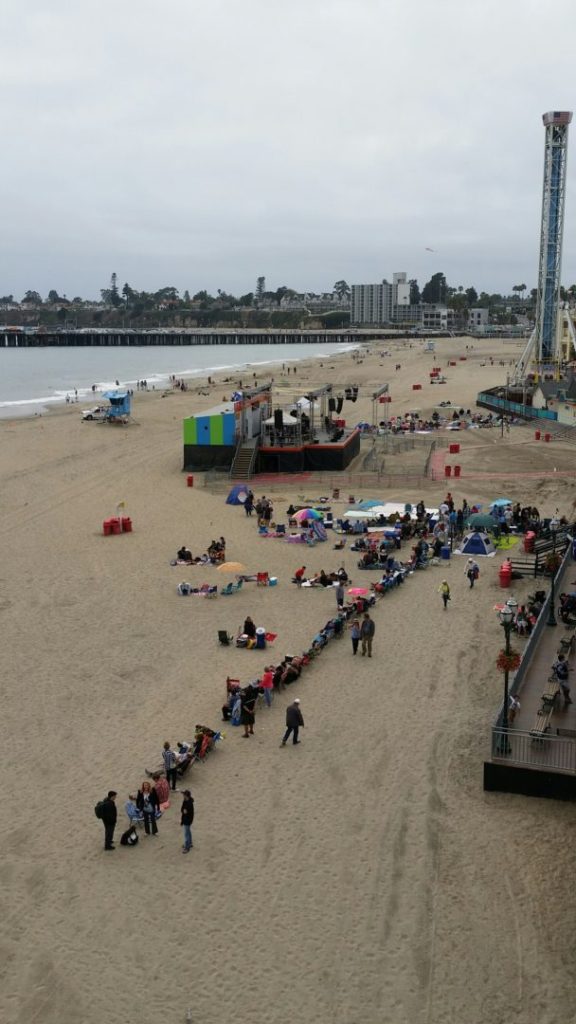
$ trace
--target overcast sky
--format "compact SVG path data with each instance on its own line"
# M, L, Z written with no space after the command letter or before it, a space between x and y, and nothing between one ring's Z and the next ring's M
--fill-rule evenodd
M544 110L576 108L574 58L576 3L570 0L269 0L4 0L0 36L0 74L3 127L0 293L21 296L28 288L97 298L113 272L136 289L154 290L165 285L239 294L254 290L257 276L265 274L268 289L329 290L340 277L351 283L379 281L400 269L424 283L435 271L444 271L450 284L507 292L515 283L536 286L544 135L541 119ZM576 123L571 130L563 269L564 284L576 282Z

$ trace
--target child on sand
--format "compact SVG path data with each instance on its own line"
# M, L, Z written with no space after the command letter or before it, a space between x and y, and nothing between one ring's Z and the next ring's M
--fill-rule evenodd
M445 610L447 609L448 603L451 599L450 592L450 587L447 581L443 580L438 590L442 597L444 609Z

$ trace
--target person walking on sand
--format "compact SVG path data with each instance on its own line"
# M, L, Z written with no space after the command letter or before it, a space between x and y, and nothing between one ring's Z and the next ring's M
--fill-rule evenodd
M343 607L344 604L345 594L343 583L340 581L336 588L336 602L339 609Z
M375 625L368 612L365 612L363 618L361 626L361 632L362 648L361 652L363 657L367 653L370 658L372 657L372 645L375 632Z
M444 609L445 610L447 609L448 603L451 599L450 592L450 587L447 581L443 580L438 590L442 597Z
M479 578L479 568L476 562L472 558L468 558L467 567L466 566L465 574L469 582L470 589L473 589L475 581Z
M100 812L101 819L104 825L105 835L105 839L104 850L114 850L115 848L113 841L117 818L117 810L115 802L117 794L116 791L109 791L106 798L102 801Z
M286 714L286 730L283 738L281 742L281 747L285 746L291 734L293 734L293 746L299 743L298 735L300 727L304 728L304 722L300 706L300 699L296 698L292 704L287 707Z
M361 630L360 623L358 619L354 619L352 623L350 628L351 632L351 639L352 645L353 655L357 654L358 647L361 636Z
M183 790L183 802L181 808L181 826L183 830L183 842L182 853L188 853L193 846L191 827L194 819L194 802L190 790Z

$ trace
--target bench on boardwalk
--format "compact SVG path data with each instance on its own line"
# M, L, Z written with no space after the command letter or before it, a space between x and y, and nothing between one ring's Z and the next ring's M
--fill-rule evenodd
M555 707L557 698L560 692L560 686L558 681L555 676L551 676L548 680L545 688L542 694L543 705L544 709L548 707L552 709Z
M553 706L544 706L537 712L534 724L530 732L531 739L543 739L550 728L550 722L553 710Z

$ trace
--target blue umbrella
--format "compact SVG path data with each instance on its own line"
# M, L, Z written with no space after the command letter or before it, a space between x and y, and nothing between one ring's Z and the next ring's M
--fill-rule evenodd
M512 500L505 498L499 498L491 503L490 507L501 506L512 505Z

